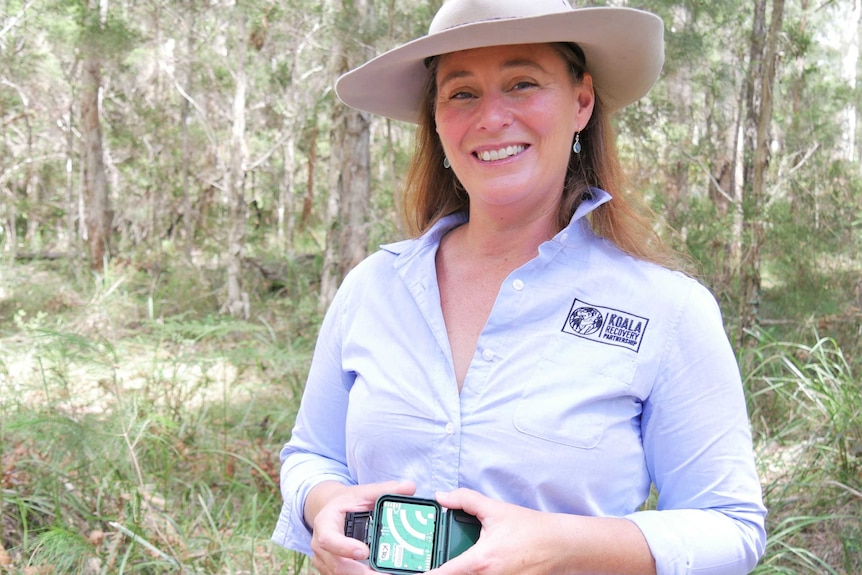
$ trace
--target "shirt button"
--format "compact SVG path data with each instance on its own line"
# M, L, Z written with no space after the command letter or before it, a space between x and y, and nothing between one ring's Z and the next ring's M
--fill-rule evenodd
M525 285L523 281L519 279L515 279L517 280L514 280L512 285L515 290L517 291L521 291L524 287Z
M485 361L491 361L494 357L494 353L491 349L486 349L482 352L482 356Z
M455 430L455 426L453 422L448 422L445 427L445 431L447 435L451 435L453 434Z

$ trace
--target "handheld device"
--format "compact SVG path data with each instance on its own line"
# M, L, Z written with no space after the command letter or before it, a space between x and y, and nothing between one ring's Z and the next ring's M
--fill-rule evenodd
M376 571L401 575L412 575L428 571L461 554L478 540L482 525L477 518L461 510L445 509L433 500L394 494L385 494L378 498L372 511L348 513L345 520L345 535L365 542L370 548L369 566Z

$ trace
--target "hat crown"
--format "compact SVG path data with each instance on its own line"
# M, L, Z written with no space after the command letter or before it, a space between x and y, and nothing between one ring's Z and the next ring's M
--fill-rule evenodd
M540 16L573 10L567 0L448 0L443 5L433 19L429 27L429 36L455 27L482 22Z
M428 34L384 53L340 77L336 84L336 94L347 104L357 109L412 123L420 122L428 80L427 59L444 54L492 46L564 42L576 43L583 51L596 93L601 98L605 112L610 113L634 102L646 94L659 76L664 58L663 23L657 15L633 8L619 7L598 7L572 8L568 0L447 0L433 19Z

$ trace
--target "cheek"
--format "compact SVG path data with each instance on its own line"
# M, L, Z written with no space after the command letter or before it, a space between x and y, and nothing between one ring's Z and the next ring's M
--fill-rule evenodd
M547 138L558 138L569 139L569 136L574 137L575 128L576 108L567 102L549 102L536 102L536 106L531 106L526 116L536 132Z
M436 131L444 149L457 147L458 143L462 140L466 131L467 122L465 122L461 114L453 110L439 109L436 115Z

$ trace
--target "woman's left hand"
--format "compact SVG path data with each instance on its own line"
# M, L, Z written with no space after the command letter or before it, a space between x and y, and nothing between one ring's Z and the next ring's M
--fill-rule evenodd
M476 544L461 555L445 563L436 571L434 575L451 575L467 573L482 575L545 575L559 571L558 561L562 550L555 548L554 541L561 537L558 515L541 512L494 500L468 489L461 488L451 492L437 494L437 501L448 509L461 509L477 517L482 524L480 538Z
M450 492L437 494L437 501L448 509L461 509L477 517L482 524L479 540L472 547L431 573L435 575L544 575L562 573L569 575L581 573L623 575L627 574L654 575L656 571L655 562L641 531L633 522L623 518L591 517L569 514L542 512L494 500L471 490L462 488Z

